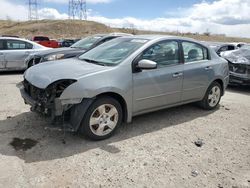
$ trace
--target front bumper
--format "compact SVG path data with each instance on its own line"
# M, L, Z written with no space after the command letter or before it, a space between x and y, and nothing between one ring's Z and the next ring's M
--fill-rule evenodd
M34 100L26 93L23 85L22 82L20 83L18 83L17 86L19 88L20 92L21 95L24 100L25 104L28 104L32 107L40 106L37 104L39 103Z
M22 82L18 84L17 85L18 89L19 88L21 95L24 100L24 103L30 105L31 107L31 111L35 111L40 113L44 115L52 115L48 112L51 110L52 114L53 119L54 117L55 116L60 116L62 115L64 110L63 106L60 101L60 100L56 98L52 107L51 105L51 109L44 107L43 106L42 104L35 100L29 95L27 94L23 85Z
M237 74L230 72L229 80L229 84L234 85L250 85L250 76Z
M55 98L53 105L49 108L45 108L42 104L35 100L26 92L24 86L22 81L21 83L17 84L18 89L19 88L21 95L24 100L25 104L27 104L31 106L31 111L33 111L37 112L46 116L50 116L50 117L52 121L52 126L46 127L49 128L60 130L64 130L72 132L74 132L78 131L85 113L90 106L93 102L95 98L87 98L83 100L79 103L71 104L66 104L58 98Z

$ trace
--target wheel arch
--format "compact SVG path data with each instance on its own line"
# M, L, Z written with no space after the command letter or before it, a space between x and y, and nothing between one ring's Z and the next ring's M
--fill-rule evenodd
M117 100L120 104L122 108L123 117L122 121L125 122L126 122L128 117L128 113L127 104L125 100L120 94L113 92L103 92L105 93L98 94L96 97L96 98L108 96L109 97L111 97Z
M210 85L215 82L219 83L221 87L222 91L222 95L224 95L225 91L224 84L222 80L223 79L218 79L220 78L216 79L210 84Z

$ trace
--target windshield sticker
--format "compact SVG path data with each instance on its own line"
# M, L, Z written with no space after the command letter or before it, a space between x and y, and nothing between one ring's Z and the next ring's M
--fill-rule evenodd
M145 43L149 40L141 39L134 39L132 40L131 41L131 42L138 43Z

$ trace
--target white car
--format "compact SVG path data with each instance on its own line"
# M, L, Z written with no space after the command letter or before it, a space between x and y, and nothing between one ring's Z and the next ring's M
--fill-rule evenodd
M31 54L39 51L46 50L50 49L34 42L27 40L18 38L10 37L0 37L0 71L8 71L21 70L25 70L27 67L25 63L25 59Z

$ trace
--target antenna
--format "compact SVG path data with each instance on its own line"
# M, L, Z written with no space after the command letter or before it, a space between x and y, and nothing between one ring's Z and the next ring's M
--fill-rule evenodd
M68 13L69 19L73 19L74 21L74 19L87 20L87 13L86 4L86 0L69 0L68 11Z
M28 18L30 20L38 20L38 5L37 0L28 0L29 11Z

